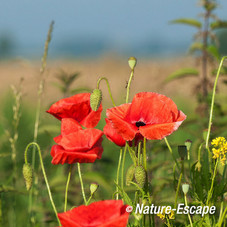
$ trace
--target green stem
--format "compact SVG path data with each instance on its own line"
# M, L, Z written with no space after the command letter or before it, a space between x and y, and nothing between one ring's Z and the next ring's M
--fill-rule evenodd
M64 212L66 212L67 208L67 204L68 190L70 180L72 171L72 165L71 163L68 176L66 186L65 195L65 199Z
M119 187L118 189L119 183L119 176L121 163L123 150L122 151L122 147L120 150L119 161L118 160L117 174L116 185L117 183L116 192L117 190L116 199L117 201L119 198Z
M216 77L213 89L212 98L211 105L210 114L208 128L207 136L206 141L206 150L208 147L209 139L211 130L212 120L213 114L214 104L216 89L218 80L221 70L224 60L227 58L227 56L223 56L225 57L222 57L221 62L220 62Z
M99 89L100 83L102 80L105 80L107 85L108 91L112 102L113 106L117 106L116 105L113 98L110 87L108 79L106 77L102 77L98 79L97 85L97 89Z
M174 158L173 152L171 146L170 146L168 141L166 137L164 137L165 142L172 156L172 157L174 160L179 171L180 171L180 168L178 163L175 157Z
M0 227L4 226L3 225L2 214L2 195L0 192Z
M80 163L77 163L78 169L79 178L81 186L82 195L84 200L85 205L87 205L87 202L85 194L83 182L81 172Z
M124 170L125 160L127 148L126 144L125 146L123 155L122 166L121 181L121 187L123 191L124 185Z
M222 200L221 205L219 214L219 218L218 223L222 222L221 221L221 219L223 211L223 202Z
M130 88L132 79L134 74L134 70L132 70L130 76L127 86L127 90L126 99L126 103L128 103L129 97Z
M211 184L211 187L208 193L206 205L208 205L209 202L212 197L213 192L214 180L217 172L218 160L216 162L214 171Z
M193 226L190 214L188 212L188 217L190 224L191 227L193 227ZM185 205L188 206L187 201L186 193L185 195L184 193Z
M87 201L87 206L89 204L93 196L93 195L92 193Z
M144 136L143 145L143 161L144 169L146 172L147 174L147 162L146 147L146 139Z
M138 147L138 167L141 163L141 159L140 161L141 156L140 158L141 154L141 142L139 142Z
M43 75L45 71L48 52L49 44L50 43L53 29L54 22L52 21L49 27L47 38L45 44L43 57L42 55L42 63L40 71L40 74L42 78L39 85L38 94L38 98L36 112L35 124L34 129L34 133L33 142L36 143L37 141L38 132L40 116L41 104L41 99L44 88L44 84L45 80L44 81ZM32 188L29 192L29 202L28 208L29 214L31 214L33 199L32 201L33 190ZM35 148L33 148L32 155L32 167L34 170L35 164Z
M59 220L57 212L52 196L50 188L46 174L44 166L42 157L40 148L38 144L34 142L32 142L28 144L25 150L25 155L24 153L25 161L26 165L28 163L27 158L27 154L29 147L33 145L36 146L39 154L40 161L41 167L43 174L46 185L48 192L51 203L57 219L59 225L61 226L61 224Z
M182 177L183 174L181 173L178 181L177 192L176 190L175 202L174 207L176 210L177 206L177 200L178 196L181 183Z
M227 213L227 207L226 207L222 215L222 217L220 221L221 222L219 222L217 227L221 227Z

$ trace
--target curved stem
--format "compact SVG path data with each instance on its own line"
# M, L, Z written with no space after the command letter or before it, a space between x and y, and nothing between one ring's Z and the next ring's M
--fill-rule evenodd
M71 163L68 176L66 186L65 195L65 199L64 212L66 212L67 208L67 204L68 190L70 180L72 171L72 165Z
M193 227L193 226L190 214L188 212L188 217L190 224L191 227ZM184 197L185 201L185 205L188 206L187 202L187 198L185 193Z
M117 190L116 199L117 201L119 198L119 187L118 189L119 183L119 175L121 163L123 150L122 151L122 147L120 150L119 161L118 160L117 174L116 185L117 183L116 192Z
M210 134L212 122L213 112L214 104L216 89L218 80L221 70L224 60L227 58L227 56L224 56L221 60L221 62L220 62L216 77L213 89L212 98L211 105L210 114L208 128L207 136L206 141L206 148L207 150L208 146Z
M57 212L52 196L50 188L46 174L44 166L42 157L40 148L38 144L34 142L32 142L28 144L25 150L25 155L24 153L25 161L26 165L28 163L27 158L27 154L29 147L33 145L36 146L39 154L40 161L41 167L43 174L46 185L48 192L51 203L57 219L59 225L61 226L61 224L58 217Z
M81 163L77 163L78 168L79 180L80 178L81 189L84 201L85 205L87 205L87 202L84 190L84 187L81 173L80 164Z
M126 101L126 103L128 103L130 88L132 79L134 74L134 70L132 70L130 76L127 87Z
M124 170L125 160L127 148L126 144L125 146L123 155L122 166L122 170L121 183L121 187L123 191L124 183Z
M116 105L113 99L113 98L110 87L108 79L106 77L102 77L98 79L97 85L97 89L99 89L100 83L102 80L105 80L107 85L109 94L113 105L115 108Z

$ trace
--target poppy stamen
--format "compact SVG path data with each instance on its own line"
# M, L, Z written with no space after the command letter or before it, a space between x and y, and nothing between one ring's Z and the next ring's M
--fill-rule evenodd
M137 127L143 126L147 125L145 123L141 121L137 121L136 124Z

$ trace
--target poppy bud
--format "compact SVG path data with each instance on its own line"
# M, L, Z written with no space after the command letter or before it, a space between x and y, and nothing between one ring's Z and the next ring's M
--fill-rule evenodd
M144 185L146 180L146 173L143 167L144 166L137 166L135 169L135 179L139 186L143 188Z
M25 163L23 166L23 175L25 180L26 188L28 191L30 190L32 186L33 176L33 170L30 164L29 163Z
M131 182L134 178L135 172L135 167L133 163L128 169L126 175L126 185L129 186L130 184L130 180Z
M189 152L191 147L192 141L188 139L188 140L185 141L185 145L187 148L187 152L188 156L187 159L190 160L190 152Z
M184 160L187 154L187 147L185 145L181 145L179 146L178 147L178 153L181 158L181 160Z
M91 195L95 193L98 189L99 185L96 183L91 183L90 188Z
M137 61L137 59L135 57L130 57L128 60L129 67L130 67L133 71L136 65Z
M98 110L102 100L102 93L100 89L94 89L91 95L90 96L90 105L92 110L96 111Z
M185 141L185 146L186 146L188 151L189 151L191 147L192 141L188 139L188 140Z
M188 193L189 189L189 184L185 183L183 184L182 185L182 190L185 195Z

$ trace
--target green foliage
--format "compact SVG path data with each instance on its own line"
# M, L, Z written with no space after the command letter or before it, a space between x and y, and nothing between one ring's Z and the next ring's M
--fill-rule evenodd
M72 94L76 94L82 92L89 92L92 90L86 87L82 87L71 89L71 87L75 81L76 80L77 80L80 74L80 73L77 72L73 73L66 73L65 71L61 70L56 76L57 80L58 78L59 83L54 83L54 87L55 85L63 94L66 97Z
M170 75L165 79L165 82L169 82L174 80L177 79L183 78L189 76L198 76L199 74L198 70L191 68L184 68L186 69L182 69L178 70Z
M179 19L173 20L169 23L178 24L182 24L186 25L193 26L200 29L202 25L200 24L202 23L197 20L190 18L181 18Z
M213 30L216 29L227 28L227 21L217 20L219 21L215 21L210 24L210 28Z

